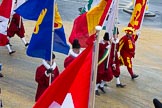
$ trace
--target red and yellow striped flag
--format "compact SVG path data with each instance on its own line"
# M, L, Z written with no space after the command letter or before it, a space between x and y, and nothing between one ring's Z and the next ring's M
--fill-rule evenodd
M128 27L131 27L135 29L136 30L137 30L141 27L141 23L142 23L144 17L145 11L147 0L136 0L136 1L133 12L132 11L132 15L130 21L128 25Z

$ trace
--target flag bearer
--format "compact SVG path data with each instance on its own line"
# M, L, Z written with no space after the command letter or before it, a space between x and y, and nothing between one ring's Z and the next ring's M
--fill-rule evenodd
M77 57L78 57L81 52L82 52L81 49L79 41L76 39L75 38L72 44L72 48L69 52L69 56L65 58L64 62L64 66L65 68Z
M10 38L12 37L14 37L15 34L20 37L26 48L29 44L30 43L26 42L25 37L24 33L25 35L25 31L22 19L20 15L16 13L14 13L11 17L9 21L8 27L7 30L7 35L9 38L8 38L10 42ZM15 4L15 8L16 8L17 2L17 0L16 0Z
M128 71L131 76L132 79L134 79L138 77L138 75L134 74L132 67L132 58L134 58L135 54L135 43L138 37L138 35L134 35L133 32L134 34L134 29L130 27L126 27L125 29L124 27L124 30L126 34L127 35L125 35L120 39L119 44L120 57L121 65L125 65L126 66Z
M55 61L54 62L55 58L55 56L56 55L52 54L52 66L50 66L50 61L43 60L42 65L38 67L36 71L35 80L38 84L37 90L35 98L35 100L36 102L39 98L48 87L49 85L49 78L51 73L51 78L53 82L59 74L59 71Z
M119 78L120 74L120 66L118 56L118 52L117 54L119 46L119 45L118 41L119 42L118 36L119 32L118 33L118 28L116 29L117 28L113 29L116 30L113 35L113 38L112 38L110 43L109 38L109 34L107 33L106 32L103 39L100 43L99 46L99 62L97 77L96 94L97 95L99 95L98 88L104 93L105 93L104 87L106 84L106 82L108 82L112 80L114 75L116 78L116 87L125 88L123 87L127 86L121 83ZM103 59L105 55L106 58L102 60L102 57ZM104 53L107 52L108 54ZM115 33L116 31L117 33L117 34ZM101 63L100 63L101 61L103 62ZM106 56L107 54L107 58Z
M123 88L126 86L127 85L125 85L121 83L119 78L120 74L120 62L118 56L119 45L119 41L118 37L119 31L117 27L114 27L113 38L112 36L111 43L111 48L109 60L108 70L111 72L108 72L113 74L113 75L116 79L116 87Z
M97 74L97 78L95 92L96 95L100 95L99 91L97 90L99 89L104 93L106 93L104 89L104 85L106 84L105 81L111 81L113 77L112 73L109 74L108 71L109 73L107 65L108 61L108 57L107 55L109 50L110 52L111 45L109 39L109 33L106 32L104 35L103 40L100 41L99 46L99 54L98 61L99 59Z

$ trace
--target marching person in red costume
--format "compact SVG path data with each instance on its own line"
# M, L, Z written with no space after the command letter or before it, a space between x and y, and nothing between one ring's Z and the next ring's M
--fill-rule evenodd
M13 51L9 43L9 38L8 40L7 34L8 20L7 21L8 17L7 19L4 17L0 17L0 26L1 24L0 29L0 46L6 46L9 52L9 55L13 54L14 53L15 53L14 49ZM4 15L8 15L6 17L10 15L9 11L10 10L6 11L3 13L8 12ZM8 8L10 7L6 7L6 9ZM3 6L2 7L3 9Z
M79 41L76 39L75 38L72 44L72 48L69 52L69 56L65 58L64 63L64 65L65 69L76 57L78 57L81 52L80 45Z
M7 40L6 46L9 52L9 55L11 55L17 51L12 50L9 40Z
M111 49L109 59L109 66L108 64L109 68L108 66L109 73L112 73L108 75L113 75L116 79L116 87L125 88L123 87L127 86L121 83L119 78L120 74L120 62L118 56L119 45L119 41L118 36L119 32L117 27L114 27L113 38L112 36L111 43Z
M9 38L9 42L11 37L14 37L15 34L20 37L26 48L29 44L30 43L27 43L25 39L25 34L24 36L25 32L25 31L23 23L22 18L19 14L15 13L11 16L11 17L9 21L9 22L7 30L7 36L9 37L8 40ZM15 2L15 7L14 8L18 7L17 6L17 0ZM10 42L9 44L7 44L11 46Z
M132 79L134 79L138 77L138 75L134 74L132 67L132 58L134 58L135 54L135 43L138 37L138 35L134 35L133 32L134 34L134 29L130 27L126 27L124 30L126 34L127 35L125 35L120 39L119 43L120 59L121 65L125 65L126 66L128 71L131 76Z
M118 53L119 43L118 35L119 33L117 28L116 31L113 33L113 37L110 44L109 37L109 33L105 33L103 40L99 43L99 61L97 77L96 91L96 95L100 95L98 91L98 87L103 93L105 93L104 86L106 85L106 81L108 82L112 80L114 75L116 78L116 87L124 88L127 85L122 84L119 79L120 71L120 63L118 58L118 54L117 51ZM103 56L107 57L102 61L101 59L104 58ZM111 55L108 56L107 54L109 54ZM115 33L117 30L117 34ZM108 53L106 54L105 52L106 52ZM110 53L109 52L110 50Z
M35 100L36 102L39 98L48 87L49 85L50 73L51 75L51 80L54 81L59 74L59 71L57 66L54 60L55 59L55 55L53 53L52 56L52 66L48 65L50 64L50 61L45 61L44 59L42 65L38 67L36 71L35 80L38 84L37 90L35 98Z
M25 39L25 34L24 36L25 32L25 31L22 19L20 15L16 13L14 14L13 15L10 22L9 21L9 26L7 30L7 36L10 38L15 36L13 35L17 34L17 36L19 36L23 42L26 47L30 44L28 43L27 43Z
M0 29L0 46L6 46L8 50L10 55L16 52L15 51L14 52L9 44L9 41L7 35L7 30L6 32L7 27L7 23L9 22L6 21L2 19L4 18L1 19L0 17L0 26L1 24Z
M110 48L109 35L110 34L106 32L104 35L103 40L100 41L99 46L99 54L98 61L99 59L97 74L97 78L95 92L96 95L100 95L100 94L98 90L99 89L104 93L106 93L104 89L104 85L106 84L105 81L111 81L113 77L112 73L111 75L111 72L109 76L107 65L108 56L104 56L107 57L103 59L103 62L102 60L104 53L107 52ZM100 62L101 60L102 62Z

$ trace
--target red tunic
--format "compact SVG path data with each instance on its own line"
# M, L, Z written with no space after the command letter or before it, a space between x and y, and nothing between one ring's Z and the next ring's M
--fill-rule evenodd
M100 60L104 54L105 51L107 46L108 46L108 43L102 44L104 43L99 43L99 55L98 60ZM107 57L98 67L98 73L102 73L101 74L105 73L105 67L106 69L105 64L107 61Z
M67 57L66 58L64 61L64 68L65 68L77 57L75 57L71 55L70 55Z
M130 58L134 57L135 53L135 41L137 40L137 36L135 35L134 35L130 37L129 37L125 35L126 36L124 36L120 39L119 44L120 55L124 57L130 57Z
M9 41L6 35L0 33L0 46L4 46L8 44L9 42Z
M116 43L116 44L113 42L112 41L110 54L109 61L109 68L111 68L112 73L115 77L119 77L120 73L120 64L118 56L118 52L117 54L119 47L119 43ZM114 65L116 65L116 69L114 70L112 65L116 64Z
M128 71L132 77L134 73L133 74L132 65L132 60L131 60L133 56L134 58L135 52L135 41L137 40L138 36L136 35L132 35L134 36L129 37L125 35L125 36L122 37L119 42L119 46L120 56L120 60L121 64L125 65L126 66L127 66Z
M107 62L108 58L106 58L99 66L98 64L97 78L96 84L97 83L101 83L101 80L108 81L112 80L113 76L111 69L111 68L106 69L108 68L106 68L107 64ZM104 54L105 50L108 50L106 48L108 45L108 43L103 44L105 43L99 43L99 56L98 60L100 60Z
M25 37L24 36L25 31L24 26L22 20L22 19L19 14L17 14L15 13L12 18L10 22L9 26L7 30L7 36L12 37L16 34L21 38Z
M48 78L45 74L46 69L47 70L44 65L42 65L38 67L36 71L35 81L38 83L37 92L36 93L35 100L36 102L39 98L48 87L49 85L49 76ZM56 78L59 74L59 71L57 67L56 65L56 67L53 71L52 76L52 80L53 82L55 78L56 80Z

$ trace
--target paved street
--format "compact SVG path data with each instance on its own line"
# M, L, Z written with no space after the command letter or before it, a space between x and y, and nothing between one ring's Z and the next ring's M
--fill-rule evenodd
M125 67L121 67L121 81L127 85L125 89L116 88L115 83L115 78L111 81L106 89L106 94L101 94L101 96L96 96L95 108L154 108L153 106L152 99L156 97L162 101L162 77L161 79L162 73L162 52L161 54L162 44L161 42L162 38L162 13L161 9L162 1L158 0L153 0L155 1L150 1L150 8L155 12L157 16L153 18L146 18L144 21L142 30L141 35L137 44L136 55L133 61L134 67L134 72L140 76L134 81L132 81ZM13 48L17 52L12 56L8 55L8 51L7 51L6 47L0 47L0 61L3 65L2 72L4 74L4 78L0 78L0 85L1 91L0 98L3 102L4 108L31 108L34 104L34 99L37 85L35 81L35 75L36 67L43 62L39 59L28 57L26 54L26 49L23 44L19 38L15 36L15 37L11 39L11 43ZM63 19L64 23L65 30L67 38L70 34L74 18L79 14L78 7L84 6L85 2L80 2L80 0L57 0L59 7L60 13ZM119 10L120 36L123 36L122 30L123 26L127 25L127 21L129 21L129 14L125 13L120 9ZM30 40L31 36L35 23L30 21L24 21L25 25L26 35L28 41ZM56 62L59 67L60 73L63 69L63 62L66 55L61 54L56 52ZM122 0L125 7L126 0ZM104 34L101 32L101 36Z
M134 70L136 74L139 74L139 78L134 81L132 81L127 71L124 67L121 67L121 81L127 85L125 89L116 88L115 83L115 78L112 82L108 83L108 88L106 88L106 94L101 94L101 96L96 96L96 101L95 108L154 108L152 103L152 99L156 97L162 101L162 78L161 80L162 72L162 56L161 52L162 46L161 39L162 41L161 33L161 29L155 29L143 28L140 39L137 43L137 49L135 59L133 60L134 66ZM0 87L2 91L0 97L3 101L4 108L23 108L29 108L33 107L36 88L37 85L34 80L36 67L41 64L42 61L39 59L33 58L26 56L25 50L26 50L21 41L18 37L14 37L11 42L12 46L17 52L12 56L8 55L8 50L4 47L0 47L0 61L3 65L2 73L4 74L4 78L0 78ZM63 61L66 56L60 53L56 53L56 62L59 67L60 73L63 69ZM27 40L29 40L32 32L34 23L26 21L25 24L27 35ZM68 35L72 31L68 28L72 28L72 23L68 22L65 22L65 30ZM100 33L103 35L103 32ZM122 31L121 34L122 36Z

